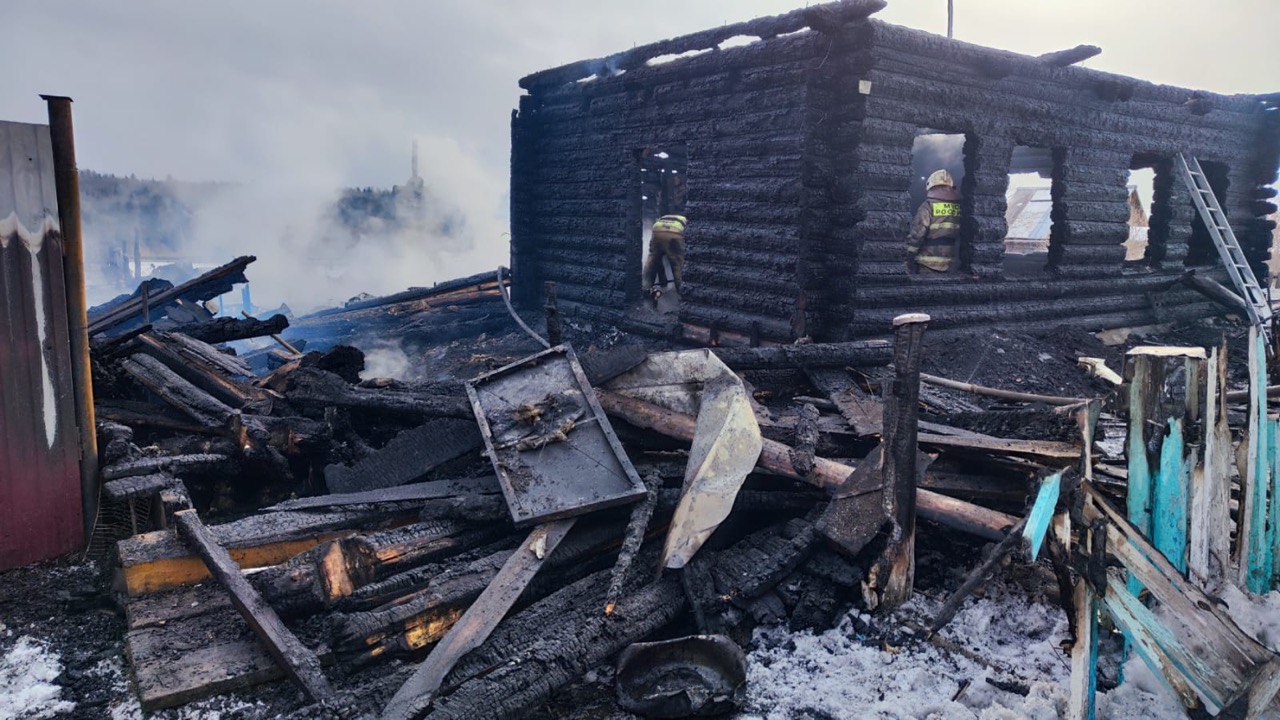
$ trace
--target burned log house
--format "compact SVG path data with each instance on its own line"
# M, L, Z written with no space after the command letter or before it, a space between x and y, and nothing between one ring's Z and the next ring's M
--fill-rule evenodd
M1089 50L1031 57L969 44L871 19L881 0L848 0L710 30L529 75L512 122L511 231L515 294L528 308L537 304L545 281L556 281L562 308L592 319L624 321L640 306L643 229L655 212L681 210L690 220L679 320L689 338L747 336L764 341L841 340L884 333L893 316L907 309L928 312L935 328L993 324L1029 328L1068 323L1092 330L1202 317L1218 312L1209 300L1176 282L1188 267L1221 264L1174 165L1178 152L1200 158L1247 256L1260 276L1268 251L1280 130L1280 95L1220 95L1160 85L1070 65ZM958 135L963 153L949 168L963 193L963 241L974 273L928 278L906 272L905 236L930 166L919 167L924 139ZM1008 176L1032 169L1051 187L1052 223L1048 252L1030 274L1009 272L1003 257ZM1155 174L1149 242L1142 259L1126 263L1128 172L1151 167ZM668 172L683 173L687 196L655 198L642 178L653 171L653 157L663 157Z

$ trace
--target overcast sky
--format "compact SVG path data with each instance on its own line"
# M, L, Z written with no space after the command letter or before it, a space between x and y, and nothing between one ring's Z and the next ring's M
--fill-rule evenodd
M0 119L45 122L41 92L73 96L80 167L143 176L322 186L389 185L407 178L410 142L420 140L426 183L468 213L477 249L459 262L469 265L504 259L509 115L519 96L518 77L542 69L721 24L787 11L805 3L788 0L549 0L249 1L119 0L108 1L2 0L0 14L6 40L0 47ZM1105 51L1086 65L1151 80L1226 93L1280 91L1280 0L955 0L957 39L1034 54L1088 42ZM945 34L946 0L892 0L878 18Z

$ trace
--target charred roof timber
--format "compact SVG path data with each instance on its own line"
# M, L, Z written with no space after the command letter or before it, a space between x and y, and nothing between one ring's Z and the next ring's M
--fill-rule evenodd
M641 265L648 214L639 158L645 150L677 148L683 153L681 211L689 220L678 315L685 337L722 338L732 333L760 341L841 340L880 334L894 316L907 310L927 310L936 328L995 324L1026 328L1061 322L1092 329L1203 317L1222 309L1179 280L1187 264L1208 264L1216 255L1196 223L1189 190L1170 173L1178 153L1202 159L1246 256L1261 277L1273 225L1264 188L1274 181L1280 144L1275 95L1222 95L1150 83L1075 65L1101 51L1088 44L1035 57L984 47L874 20L880 0L847 0L726 26L528 75L513 124L511 205L513 296L525 308L538 304L545 281L554 281L563 312L613 322L632 322L642 297ZM962 195L960 264L966 272L928 278L907 274L905 240L912 220L911 184L934 170L913 167L913 142L922 131L955 134L964 140L957 185ZM1053 229L1048 249L1031 277L1005 275L1006 189L1018 146L1037 149L1052 160ZM1128 172L1134 157L1156 158L1158 195L1143 259L1125 261L1129 233Z

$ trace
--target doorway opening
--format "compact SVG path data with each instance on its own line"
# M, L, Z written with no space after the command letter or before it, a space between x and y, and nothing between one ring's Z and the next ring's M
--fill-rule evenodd
M688 151L684 145L644 148L636 152L639 180L639 220L641 287L650 293L644 299L651 308L662 315L674 312L679 308L679 282L682 278L685 249L683 232L673 233L674 227L670 221L664 221L655 240L654 233L655 223L669 216L685 217L687 186Z

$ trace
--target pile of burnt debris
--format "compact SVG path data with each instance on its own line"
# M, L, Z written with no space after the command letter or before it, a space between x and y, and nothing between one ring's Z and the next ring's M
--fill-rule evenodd
M940 626L1025 531L1027 510L1052 476L1064 507L1084 475L1102 496L1125 487L1124 459L1107 452L1123 352L1082 333L1045 340L996 332L971 335L927 334L927 316L903 315L878 341L682 349L671 341L563 323L551 302L536 331L507 312L503 271L351 304L290 323L283 315L264 320L201 317L196 307L243 278L244 258L181 286L141 290L90 315L103 485L96 544L113 546L116 592L125 610L131 677L144 709L154 710L282 679L272 713L296 717L479 718L527 716L590 671L616 666L617 707L651 717L681 717L730 710L741 696L745 663L740 647L762 622L826 629L853 604L874 611L898 606L912 594L915 533L953 532L1000 544L933 624ZM363 352L343 342L370 337L414 338L417 381L369 377ZM1066 539L1049 537L1047 559L1060 581L1068 614L1079 573ZM268 336L276 347L238 355L225 343Z

